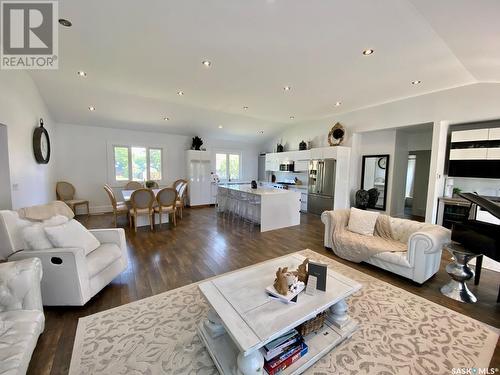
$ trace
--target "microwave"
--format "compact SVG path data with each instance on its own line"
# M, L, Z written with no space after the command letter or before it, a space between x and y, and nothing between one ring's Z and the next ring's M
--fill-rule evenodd
M279 165L279 171L293 172L294 170L294 163L293 161L291 162L287 162Z

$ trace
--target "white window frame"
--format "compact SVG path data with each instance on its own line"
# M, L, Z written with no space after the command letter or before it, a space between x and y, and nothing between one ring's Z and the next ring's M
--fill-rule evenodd
M241 151L237 150L217 149L214 150L213 163L213 170L217 172L216 157L217 154L224 154L226 155L226 159L227 171L226 176L218 176L221 182L237 181L241 181L242 179L242 155ZM238 179L235 179L231 180L229 174L229 155L238 155L239 157L239 167L238 172L239 176Z
M117 187L124 185L130 181L134 181L132 174L132 148L146 148L146 170L147 180L150 180L150 150L160 150L161 154L161 180L152 180L160 183L164 182L166 178L165 172L166 160L166 151L164 147L157 145L131 144L121 143L108 143L107 147L108 149L108 182ZM122 147L128 149L128 160L129 180L116 180L115 161L115 147Z

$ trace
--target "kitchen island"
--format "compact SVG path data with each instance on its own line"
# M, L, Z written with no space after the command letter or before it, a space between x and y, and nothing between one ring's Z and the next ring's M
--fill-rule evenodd
M234 205L229 204L229 200L237 200L240 205L251 204L253 209L249 210L241 209L238 211L243 215L259 224L261 232L292 226L300 224L300 200L301 196L300 192L286 190L267 187L259 187L256 189L252 189L250 184L220 184L218 187L218 201L224 210L229 210L234 209Z

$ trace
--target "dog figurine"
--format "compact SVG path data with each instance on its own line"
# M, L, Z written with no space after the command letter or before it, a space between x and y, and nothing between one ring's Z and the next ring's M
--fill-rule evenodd
M281 267L277 270L276 274L276 278L273 285L276 290L279 294L284 295L286 296L288 292L288 284L287 279L288 267L281 268Z

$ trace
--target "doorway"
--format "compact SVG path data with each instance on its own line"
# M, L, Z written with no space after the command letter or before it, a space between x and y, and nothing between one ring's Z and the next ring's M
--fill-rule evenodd
M0 210L12 209L11 191L10 180L9 155L8 150L7 125L0 124Z
M408 162L406 180L404 215L405 217L413 220L424 221L425 219L428 186L431 154L431 150L421 150L419 151L410 151L408 154Z

